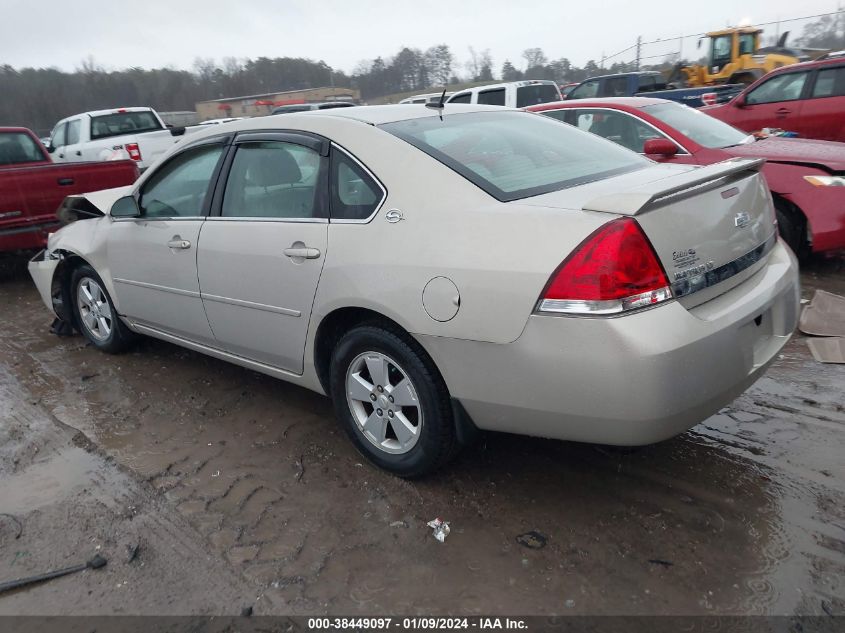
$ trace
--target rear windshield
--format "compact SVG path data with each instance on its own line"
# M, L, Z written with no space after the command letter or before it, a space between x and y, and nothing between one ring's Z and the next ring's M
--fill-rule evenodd
M517 100L516 107L520 108L543 103L552 102L560 100L560 95L559 90L555 85L549 84L536 84L534 85L522 86L517 89Z
M96 139L114 136L159 130L163 129L154 115L148 111L117 113L91 117L91 139Z
M37 162L42 162L46 160L42 151L34 140L27 134L16 132L0 134L0 165L10 165Z
M676 103L663 103L644 107L643 110L702 146L709 148L721 148L753 142L754 137L698 110Z
M647 166L649 161L618 145L555 120L531 113L507 111L503 112L478 112L421 118L384 124L381 128L413 145L457 172L500 201L509 201L542 194L601 179Z

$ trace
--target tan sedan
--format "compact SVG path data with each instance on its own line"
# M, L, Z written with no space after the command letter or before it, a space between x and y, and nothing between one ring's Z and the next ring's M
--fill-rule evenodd
M238 121L214 127L180 143L131 187L65 201L64 216L86 217L57 231L29 269L48 307L102 351L120 352L139 334L157 337L332 396L339 420L359 450L377 465L403 476L418 476L444 464L477 428L588 442L629 445L655 442L685 431L729 402L757 379L788 339L796 323L799 291L795 257L777 238L771 197L759 173L760 161L737 159L702 168L656 164L604 139L538 115L496 107L447 105L442 109L420 106L359 107Z

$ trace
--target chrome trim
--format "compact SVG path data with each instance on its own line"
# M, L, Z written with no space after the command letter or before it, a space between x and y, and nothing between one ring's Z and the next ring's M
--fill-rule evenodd
M683 297L716 285L732 277L760 261L773 249L777 242L777 230L767 240L747 253L729 262L711 270L683 279L677 280L671 283L672 294L677 298Z
M237 221L244 222L272 222L295 223L307 223L326 224L329 222L328 218L285 218L263 217L212 216L208 216L205 221L218 221L233 222Z
M388 193L386 188L373 172L368 168L350 152L333 141L331 141L331 146L342 152L370 176L382 191L382 197L378 204L371 215L364 219L355 220L349 219L330 219L330 223L335 224L366 224L372 221L375 216L379 213L387 198ZM331 212L329 209L329 214L331 217Z
M236 299L203 293L200 293L201 299L236 306L249 308L288 316L297 317L301 317L301 311L259 303Z
M144 282L119 278L113 278L114 283L118 283L154 290L171 293L182 296L186 296L194 298L200 298L200 293L198 292L180 289Z

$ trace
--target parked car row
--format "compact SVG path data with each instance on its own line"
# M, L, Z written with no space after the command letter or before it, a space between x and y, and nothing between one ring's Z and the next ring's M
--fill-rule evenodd
M50 236L47 249L30 263L30 272L47 307L103 352L121 352L140 334L155 337L295 383L331 397L340 423L360 452L378 466L405 477L420 476L446 464L478 429L618 445L650 444L683 432L731 401L761 375L790 337L798 319L799 291L796 258L777 236L775 212L759 158L732 156L705 166L652 161L600 136L536 113L455 101L445 105L353 107L237 121L199 131L174 146L132 185L82 197L99 215L71 223ZM529 101L544 91L547 84L530 84Z

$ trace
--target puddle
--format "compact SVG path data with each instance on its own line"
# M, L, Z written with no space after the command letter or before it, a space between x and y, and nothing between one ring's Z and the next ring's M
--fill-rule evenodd
M46 506L59 502L84 490L96 488L101 491L104 484L119 494L119 490L125 480L122 474L114 474L104 475L101 458L77 447L68 447L54 454L47 460L35 462L20 472L4 478L2 490L0 494L0 512L16 515L22 515Z

